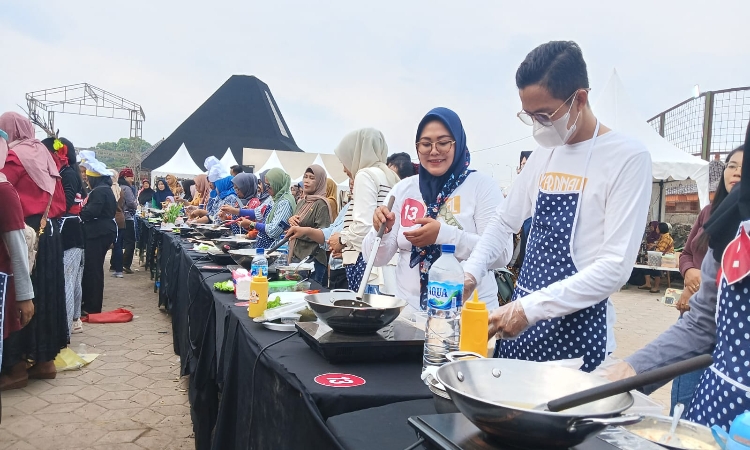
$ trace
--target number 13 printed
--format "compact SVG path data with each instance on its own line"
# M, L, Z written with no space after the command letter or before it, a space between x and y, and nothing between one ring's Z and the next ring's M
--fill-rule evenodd
M401 227L412 227L416 225L415 220L425 217L426 207L422 202L416 199L408 198L405 201L402 207L401 214Z

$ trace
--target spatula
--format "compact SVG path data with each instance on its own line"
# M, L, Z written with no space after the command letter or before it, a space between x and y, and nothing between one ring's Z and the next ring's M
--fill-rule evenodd
M362 300L374 263L385 229L385 222L381 224L376 237L373 243L373 246L369 256L365 270L359 288L356 299L358 300ZM387 205L388 212L392 209L396 197L391 196Z

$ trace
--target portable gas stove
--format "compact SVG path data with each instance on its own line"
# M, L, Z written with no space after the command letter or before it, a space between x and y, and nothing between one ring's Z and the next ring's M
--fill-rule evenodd
M430 450L544 450L530 442L526 449L504 445L501 438L488 435L480 430L464 416L460 413L417 416L409 417L408 422L420 438L424 439L423 448ZM665 450L661 447L620 428L610 428L569 450L615 450L619 449L636 450Z
M425 332L409 322L400 318L373 334L347 334L334 331L322 322L297 322L296 326L303 340L314 350L331 363L360 361L369 362L391 360L421 360L423 353Z

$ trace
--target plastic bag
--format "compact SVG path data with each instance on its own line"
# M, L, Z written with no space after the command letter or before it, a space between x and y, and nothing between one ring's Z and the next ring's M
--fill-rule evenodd
M130 322L133 318L133 313L124 308L120 308L110 311L101 313L91 314L82 318L82 322L95 323L123 323Z
M88 353L80 355L69 348L65 348L59 352L54 361L55 367L58 372L72 370L77 370L89 364L99 356L98 354L90 354Z
M580 370L584 363L583 357L578 358L542 362L541 364L556 366L577 370Z

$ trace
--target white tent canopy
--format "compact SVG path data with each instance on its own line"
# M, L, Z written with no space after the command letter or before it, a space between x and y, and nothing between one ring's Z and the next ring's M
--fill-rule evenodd
M197 175L206 172L195 164L184 144L182 144L178 150L169 161L159 168L155 169L151 172L153 178L155 179L166 175L171 174L179 178L191 178Z
M348 176L343 172L343 167L335 155L328 154L293 152L256 149L245 148L243 151L243 165L251 165L255 167L254 172L257 173L274 168L280 168L290 175L291 179L297 181L301 180L307 167L312 164L317 164L324 167L329 177L333 179L338 185L343 185L348 186Z
M227 169L231 168L231 167L239 164L235 158L234 157L230 148L228 148L224 155L220 160L220 161Z
M600 121L613 129L627 134L643 142L651 154L653 179L656 183L655 190L662 209L665 203L663 198L664 182L672 182L690 179L696 182L701 208L709 204L709 166L708 162L682 151L658 134L636 110L615 69L594 107L595 114ZM664 212L660 211L656 216Z

